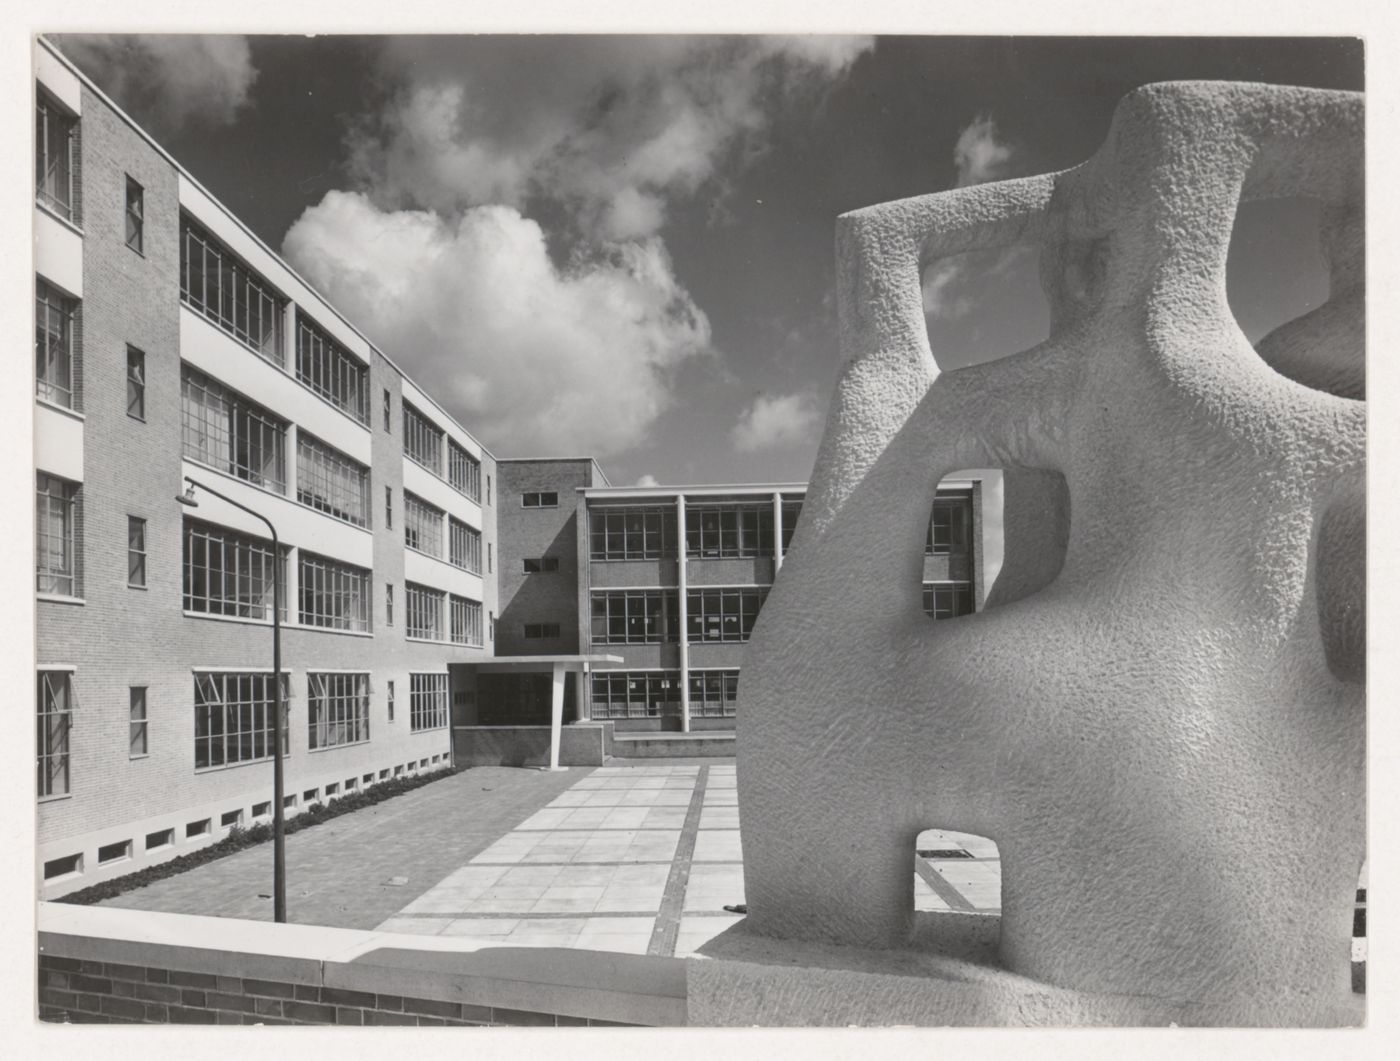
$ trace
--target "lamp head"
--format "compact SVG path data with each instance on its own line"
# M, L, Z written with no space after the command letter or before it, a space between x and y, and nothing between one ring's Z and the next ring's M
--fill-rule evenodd
M190 507L198 507L198 503L195 497L195 489L193 483L188 483L186 491L183 495L177 495L176 500L181 504Z

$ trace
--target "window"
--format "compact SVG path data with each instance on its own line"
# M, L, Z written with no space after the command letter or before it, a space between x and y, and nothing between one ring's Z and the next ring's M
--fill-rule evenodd
M681 702L679 673L674 671L650 672L594 672L592 679L592 695L591 716L594 720L656 717L679 715Z
M300 430L297 436L298 455L297 500L341 520L362 527L367 525L369 501L369 470L342 453Z
M277 416L187 366L182 371L182 427L184 456L275 492L286 494L285 455L286 423Z
M195 676L195 768L199 769L236 764L270 758L273 754L275 677L270 673L200 673ZM285 673L281 679L284 706L287 701L287 679ZM288 733L283 726L283 755L288 751Z
M540 558L526 558L522 560L523 573L557 572L559 568L559 561L557 557L542 557Z
M37 677L37 748L38 797L42 798L69 794L70 790L70 755L69 738L73 705L72 674L66 671L39 671Z
M486 478L486 502L489 506L491 503L491 476L488 474Z
M488 542L487 545L487 569L488 573L493 573L493 544Z
M127 345L127 415L138 420L145 421L145 354L137 348Z
M552 508L558 506L558 492L527 492L522 494L522 506L528 508Z
M526 640L558 639L561 635L561 627L559 623L524 623L523 628L523 635Z
M686 514L686 549L688 558L751 558L773 555L773 510L771 502L750 504L694 505Z
M395 697L395 684L393 680L387 680L387 713L388 721L392 722L394 719ZM368 782L371 778L367 775L365 779Z
M406 632L409 637L431 640L443 640L443 609L446 593L406 582Z
M38 592L79 597L82 591L80 545L81 502L79 485L38 472L36 479L36 556Z
M392 402L390 392L386 387L383 391L383 427L386 432L392 432L391 415Z
M447 727L448 715L448 674L416 674L410 674L410 731L417 732Z
M592 640L594 644L649 644L679 641L678 602L676 591L650 590L595 592L592 598Z
M786 554L790 547L794 532L802 510L802 501L784 501L782 503L782 536L781 541L783 553Z
M144 187L127 175L126 179L125 210L125 240L128 247L138 253L144 253L143 244L144 209Z
M221 828L232 828L240 825L242 820L243 814L242 809L222 813L221 818ZM256 808L254 808L254 817L257 817Z
M454 643L478 646L482 645L482 626L481 603L453 595L449 597L451 618L451 639Z
M494 612L488 611L488 635L491 641L495 641L495 619Z
M370 631L370 597L371 575L369 571L312 554L303 549L299 554L299 621L306 625L339 630Z
M479 461L454 441L448 439L449 482L456 489L474 501L480 501L481 483L481 470Z
M298 380L314 392L362 424L369 423L368 398L368 368L318 326L298 310L297 349L296 371Z
M946 555L968 552L969 526L971 519L971 494L940 494L934 499L926 544L926 555Z
M385 529L392 529L393 525L393 491L391 486L385 486Z
M169 828L147 834L145 838L145 849L149 851L168 847L174 845L174 828Z
M412 460L438 475L442 475L442 443L445 433L433 424L409 403L403 403L404 426L404 452Z
M479 532L454 518L449 516L449 559L452 564L479 575L481 569L481 536Z
M138 517L128 516L128 587L146 587L146 520Z
M435 557L441 557L443 553L442 528L444 512L411 494L404 491L405 525L405 542L408 547Z
M973 613L975 609L972 594L971 584L967 582L925 584L922 588L922 600L924 611L935 619L951 618Z
M687 634L689 642L743 642L748 640L751 630L767 594L767 588L690 590L687 597L688 627Z
M81 873L83 864L83 855L78 853L45 862L43 873L45 881Z
M308 678L308 749L317 749L364 742L370 740L369 721L369 675L365 673L309 673Z
M734 717L736 713L738 670L701 670L689 672L689 704L691 717Z
M129 758L143 757L148 754L147 688L143 686L134 686L129 688Z
M185 835L186 839L209 835L211 831L212 820L209 817L198 821L187 823L185 830Z
M130 859L132 851L132 841L128 839L98 847L97 860L99 866Z
M392 627L394 619L394 587L392 583L386 583L386 594L385 598L386 610L386 626Z
M184 524L183 574L183 604L185 611L271 621L274 598L274 577L285 583L286 549L276 558L270 541L240 534L214 525L187 518ZM281 601L281 617L286 620L286 601Z
M594 507L589 512L591 559L598 560L674 559L676 555L676 510L674 506L647 506L643 507Z
M41 204L69 221L78 222L78 203L75 173L78 120L66 112L45 92L41 90L37 93L36 110L36 197Z
M194 222L181 215L181 295L185 303L258 354L280 367L285 368L284 341L285 299L265 280Z
M36 283L35 352L37 397L50 403L77 411L81 409L75 343L78 302L64 296L41 278Z

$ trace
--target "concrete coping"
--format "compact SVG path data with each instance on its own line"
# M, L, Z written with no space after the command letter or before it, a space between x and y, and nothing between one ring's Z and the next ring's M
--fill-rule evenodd
M375 993L437 999L654 1026L678 1026L686 1023L686 960L561 948L503 947L493 940L428 936L43 902L38 904L39 951L44 955L366 991Z

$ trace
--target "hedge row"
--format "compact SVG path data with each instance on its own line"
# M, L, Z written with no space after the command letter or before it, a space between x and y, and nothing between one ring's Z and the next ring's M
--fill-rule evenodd
M193 852L94 885L63 896L54 901L80 905L95 904L181 873L273 839L272 822L262 822L246 829L235 825L223 839ZM450 766L430 773L388 779L336 798L328 803L315 802L307 805L301 813L284 821L284 836L331 819L384 801L457 773L460 768Z

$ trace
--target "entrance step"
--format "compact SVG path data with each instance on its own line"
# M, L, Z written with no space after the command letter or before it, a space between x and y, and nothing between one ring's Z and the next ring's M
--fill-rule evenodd
M723 731L699 731L690 733L614 732L612 754L614 758L636 759L647 758L733 757L735 753L735 733Z

